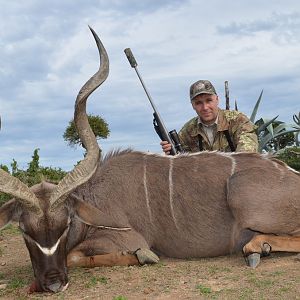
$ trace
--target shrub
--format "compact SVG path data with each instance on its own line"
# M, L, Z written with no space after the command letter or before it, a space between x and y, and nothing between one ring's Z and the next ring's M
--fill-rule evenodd
M28 168L25 170L20 169L18 166L17 161L13 159L11 166L11 175L17 178L28 186L32 186L44 180L50 182L54 183L58 183L67 173L60 168L45 167L39 166L39 157L38 153L39 149L35 149L32 158L31 162L28 163ZM0 193L0 206L12 197L3 193ZM9 168L5 165L0 165L0 168L9 173Z
M283 161L296 170L300 171L300 147L289 147L291 148L286 148L276 156L279 159Z

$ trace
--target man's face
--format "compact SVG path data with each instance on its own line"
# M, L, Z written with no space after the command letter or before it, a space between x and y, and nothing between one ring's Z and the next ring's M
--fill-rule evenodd
M205 94L201 94L193 98L192 102L192 106L193 108L201 119L203 123L208 125L213 124L217 117L218 111L218 106L219 102L218 97L217 95Z

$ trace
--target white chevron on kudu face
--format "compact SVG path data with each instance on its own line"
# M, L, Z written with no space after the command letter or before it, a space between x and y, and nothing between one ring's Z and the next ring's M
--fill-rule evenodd
M47 256L49 256L53 255L56 251L61 239L60 237L58 240L52 247L48 248L49 247L44 247L40 246L38 242L35 241L35 243L37 246L42 252L43 253Z

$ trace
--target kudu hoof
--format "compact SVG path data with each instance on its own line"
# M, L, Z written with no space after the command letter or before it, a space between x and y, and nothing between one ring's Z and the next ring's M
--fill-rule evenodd
M268 243L264 243L262 247L262 256L269 256L271 251L271 247Z
M148 249L142 248L135 251L135 254L138 260L141 265L147 264L151 264L158 263L159 259L159 257L154 253L150 250Z
M256 268L259 265L260 261L260 254L258 253L253 253L247 256L245 256L245 259L248 266L252 268Z

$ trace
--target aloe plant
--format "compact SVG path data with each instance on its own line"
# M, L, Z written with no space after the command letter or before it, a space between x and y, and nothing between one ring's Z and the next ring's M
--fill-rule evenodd
M259 106L260 105L263 93L263 90L262 90L256 103L253 109L250 119L257 127L256 132L258 137L259 145L259 153L264 151L271 152L278 151L280 148L293 145L295 141L293 134L296 133L297 140L299 144L298 138L300 130L300 112L299 115L299 119L295 114L293 118L298 126L291 125L277 120L278 116L271 119L267 119L261 118L255 122L255 120Z
M294 145L295 141L294 140L294 134L297 130L291 127L291 125L285 123L280 121L274 121L270 124L269 124L259 137L259 151L262 152L263 150L270 151L277 151L288 146L290 146Z
M278 120L277 121L278 115L271 119L259 118L261 119L256 120L256 116L262 99L263 94L263 90L262 90L256 102L250 117L250 121L256 125L256 132L258 137L259 147L259 152L267 151L268 152L276 152L282 148L295 145L298 146L300 145L299 135L300 133L300 111L298 115L294 115L293 119L296 125L291 125ZM230 108L229 100L229 96L228 81L225 81L225 89L226 105L226 109ZM235 110L238 110L237 104L235 100Z
M293 115L293 119L300 131L300 113L299 111L298 116L296 115L297 114ZM300 146L299 135L300 132L299 131L295 133L295 140L296 146L300 147L298 146Z
M255 123L255 120L258 109L262 98L263 92L263 90L262 90L258 99L259 100L257 100L251 115L250 120L253 123Z

